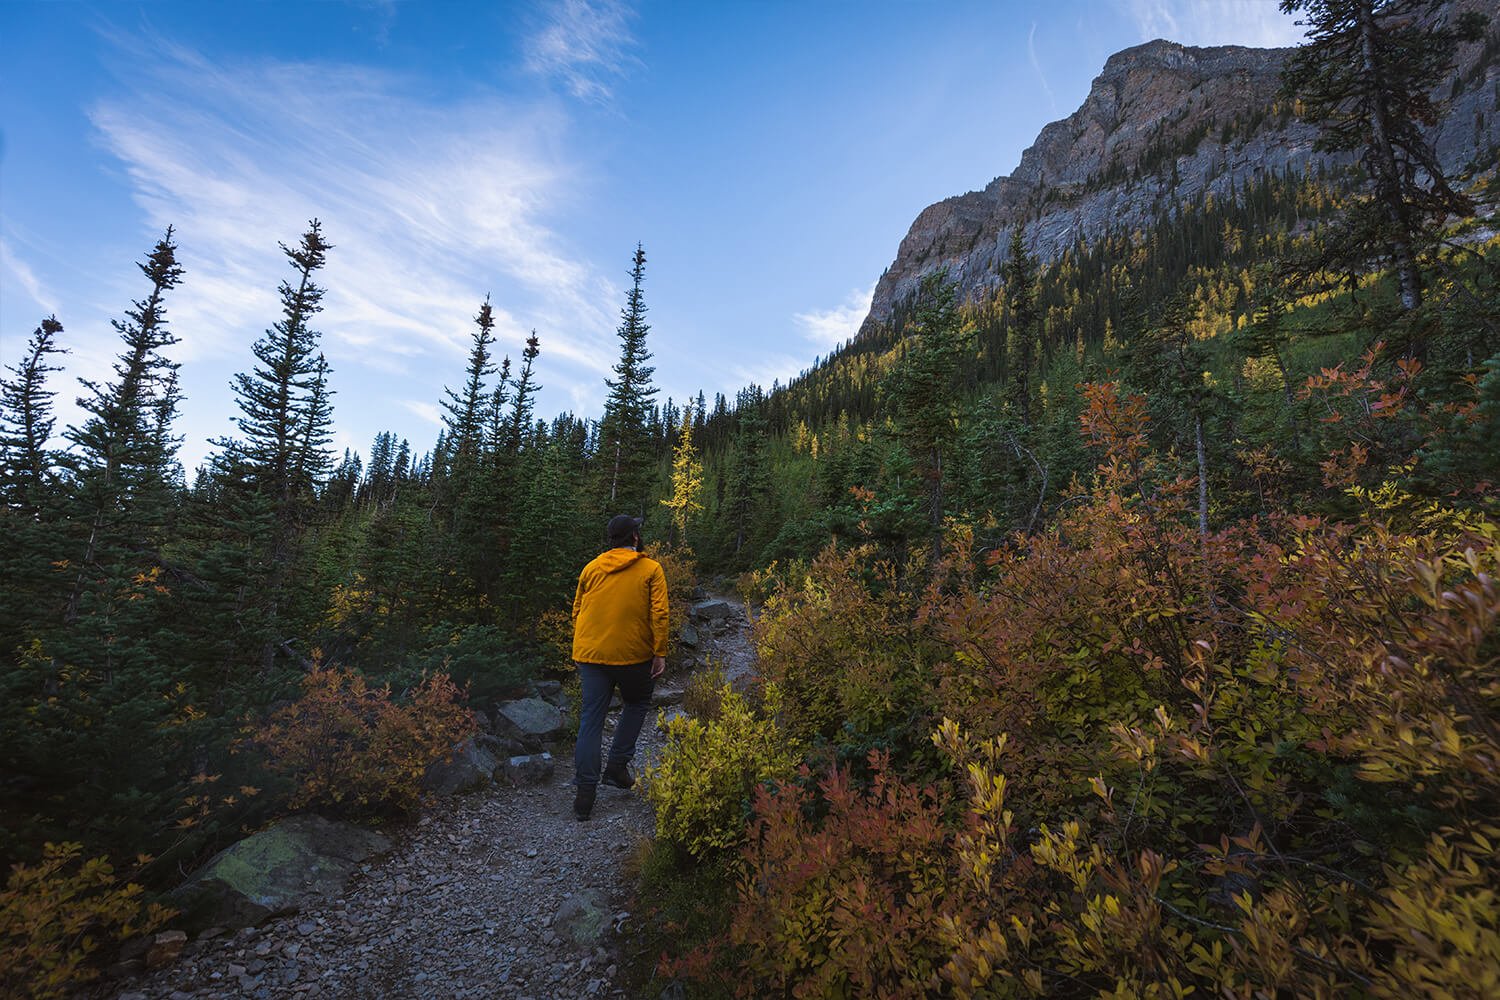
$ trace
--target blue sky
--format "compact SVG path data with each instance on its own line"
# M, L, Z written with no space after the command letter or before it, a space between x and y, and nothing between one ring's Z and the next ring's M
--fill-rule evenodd
M526 331L541 336L539 412L597 416L618 346L614 333L634 244L645 244L652 347L662 399L787 379L853 333L911 221L925 205L1010 172L1042 126L1075 110L1110 53L1158 36L1194 44L1292 44L1300 33L1272 0L1055 0L1051 2L615 2L611 0L529 0L515 3L397 2L82 3L0 0L0 363L13 364L39 320L54 311L64 324L68 371L55 380L62 424L75 419L76 377L103 377L119 345L108 321L145 292L135 266L169 223L175 225L187 278L168 301L186 398L177 428L189 470L232 428L231 374L249 368L251 344L277 316L276 284L288 273L277 242L294 243L314 215L335 247L321 279L329 291L317 325L334 372L336 445L366 452L375 432L392 429L423 451L435 440L442 387L461 382L474 314L487 293L498 311L502 352L518 357Z

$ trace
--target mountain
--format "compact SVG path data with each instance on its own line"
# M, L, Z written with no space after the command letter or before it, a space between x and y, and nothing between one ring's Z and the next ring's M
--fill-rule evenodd
M1205 190L1216 198L1232 197L1262 174L1348 165L1357 157L1316 152L1317 129L1296 119L1289 103L1277 101L1281 67L1293 49L1259 49L1236 46L1194 47L1157 39L1111 55L1078 111L1043 128L1012 174L995 178L981 190L945 199L921 211L902 241L892 264L880 278L861 333L889 319L894 307L911 296L925 274L945 265L962 298L980 298L998 286L1013 227L1025 222L1028 248L1045 264L1076 243L1093 241L1108 231L1134 231L1173 206L1197 199ZM1441 163L1450 174L1472 165L1493 166L1500 137L1500 26L1492 22L1486 41L1463 47L1452 85L1442 95L1450 103L1433 136ZM1455 8L1483 10L1487 3L1461 0Z

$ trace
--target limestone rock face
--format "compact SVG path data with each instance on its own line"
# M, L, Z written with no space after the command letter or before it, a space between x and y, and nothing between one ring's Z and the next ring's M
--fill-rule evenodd
M894 307L911 298L924 276L944 266L962 298L978 298L997 289L1015 225L1025 222L1027 249L1044 264L1056 259L1068 248L1112 232L1131 231L1205 192L1224 199L1265 175L1353 163L1355 154L1316 152L1317 129L1294 118L1287 107L1276 103L1281 68L1293 49L1259 49L1236 46L1197 48L1158 39L1112 55L1080 108L1067 118L1045 126L1011 175L998 177L982 188L932 204L918 215L881 280L861 332L890 319ZM1492 156L1500 137L1500 67L1492 47L1477 43L1461 47L1455 84L1438 88L1449 108L1431 135L1444 170L1452 173ZM1449 17L1465 10L1488 10L1485 0L1457 0Z
M257 925L272 916L298 911L304 900L313 895L336 896L362 861L391 849L391 842L381 834L346 823L330 821L312 814L287 818L223 850L168 896L168 904L182 911L184 922L191 928L216 926L234 928Z

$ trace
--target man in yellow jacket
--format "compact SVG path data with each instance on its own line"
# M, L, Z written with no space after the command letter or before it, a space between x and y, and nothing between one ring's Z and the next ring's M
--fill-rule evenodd
M650 703L655 679L664 672L669 633L667 584L660 564L641 553L640 519L620 514L610 520L606 531L610 547L583 569L579 578L572 613L574 630L572 656L579 671L582 686L580 727L575 751L575 817L581 821L590 818L599 782L619 788L630 788L634 780L628 769ZM624 705L602 775L600 769L603 726L613 692L617 685Z

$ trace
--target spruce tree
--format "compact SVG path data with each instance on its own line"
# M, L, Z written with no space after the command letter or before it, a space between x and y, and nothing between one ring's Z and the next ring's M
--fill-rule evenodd
M87 393L76 401L87 416L81 427L70 426L63 435L77 447L73 492L74 522L84 532L76 551L77 573L65 616L72 622L80 612L80 601L91 578L111 560L106 550L150 551L159 545L168 514L163 490L173 457L173 441L158 432L175 411L178 400L175 375L178 365L162 353L179 339L168 329L164 296L181 282L183 270L177 262L171 226L143 264L137 265L151 284L150 293L126 311L124 320L111 320L125 347L113 366L115 380L107 383L79 379Z
M1442 21L1443 0L1280 0L1285 13L1304 12L1308 40L1289 61L1284 71L1284 92L1301 102L1303 118L1322 127L1319 148L1332 151L1359 150L1373 188L1370 204L1351 213L1347 230L1328 242L1330 265L1339 264L1357 272L1374 259L1388 259L1396 275L1402 310L1411 311L1422 303L1421 259L1443 218L1472 213L1472 202L1448 183L1425 132L1439 120L1439 108L1429 95L1450 77L1459 43L1481 38L1485 17L1467 13L1454 25Z
M646 337L650 327L645 321L646 308L642 290L646 257L642 247L638 245L630 272L632 286L622 310L618 334L621 344L620 360L612 367L616 377L606 380L608 392L599 431L603 506L613 511L643 514L651 483L654 458L647 433L647 415L656 391L651 382L655 369L646 363L653 357L646 347Z
M734 456L724 505L734 532L733 555L739 557L745 545L758 504L767 486L764 452L766 437L766 422L762 414L764 396L759 386L753 385L739 393L735 411L738 424L734 445Z
M0 501L7 509L35 516L51 483L55 460L48 446L55 424L51 402L56 393L45 388L48 375L62 368L48 363L49 355L68 353L57 345L54 338L64 330L54 315L45 319L33 333L22 359L17 365L5 366L14 376L0 381Z
M534 329L527 339L522 354L521 372L516 380L511 415L506 436L505 448L513 455L517 455L527 443L526 438L530 431L535 393L542 387L532 380L534 363L540 352L538 337Z
M497 370L491 360L494 320L490 301L487 295L474 319L475 325L463 389L459 394L446 387L443 403L447 465L458 492L463 492L477 467L483 440L486 395L485 380Z
M892 376L890 389L895 411L897 433L912 460L914 469L925 483L929 523L935 556L941 553L941 531L945 511L944 488L945 462L956 436L955 391L959 367L969 341L956 307L954 285L947 280L946 269L925 276L920 286L915 314L906 334L907 352Z
M330 245L324 241L319 220L313 219L297 248L280 246L295 274L295 282L283 281L279 288L283 316L251 347L258 364L249 372L236 375L232 385L241 414L236 422L243 440L223 443L243 453L251 485L273 501L281 530L275 546L279 551L287 546L316 483L309 473L326 467L327 457L313 454L325 448L331 417L326 384L327 364L317 349L321 335L308 324L321 307L324 290L314 282L314 273L324 266Z
M1008 352L1012 363L1010 374L1012 404L1019 417L1022 428L1029 430L1032 424L1031 403L1031 382L1035 366L1038 332L1036 296L1036 264L1024 246L1025 230L1023 225L1017 225L1010 240L1009 255L1003 269L1004 293L1010 321L1010 332L1013 348Z
M47 388L48 375L62 369L48 362L51 355L66 353L54 340L64 327L51 315L35 330L19 363L6 368L13 376L0 381L0 529L8 542L0 556L0 574L7 583L0 590L0 669L6 669L9 653L19 647L53 608L56 573L51 564L58 554L58 457L49 445L55 423L51 405L55 392Z

